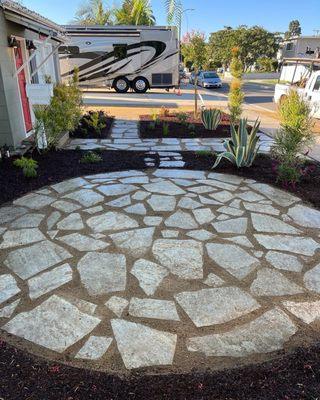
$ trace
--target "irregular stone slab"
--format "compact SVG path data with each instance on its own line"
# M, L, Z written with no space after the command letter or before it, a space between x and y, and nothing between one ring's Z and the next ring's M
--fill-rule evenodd
M61 213L57 211L55 211L51 213L47 219L47 224L48 230L51 230L61 217Z
M28 209L24 208L25 207L10 206L0 207L0 225L10 222L21 216L28 212Z
M155 228L148 228L136 229L124 232L109 235L117 247L128 252L135 257L140 257L144 255L148 251L151 246L153 241L153 237Z
M241 234L245 234L247 230L247 225L248 219L246 218L237 218L235 219L229 219L225 221L222 221L214 223L212 225L217 232L220 233L228 233Z
M51 204L51 206L65 213L71 213L75 211L80 209L81 207L80 205L63 200L58 200Z
M218 202L217 204L221 203L225 203L233 199L234 198L233 194L228 191L219 191L208 195L217 202Z
M202 207L202 205L200 202L196 201L191 198L187 197L182 197L178 204L178 207L187 209L192 210L196 209L197 208Z
M153 174L154 176L164 178L188 179L204 179L206 174L202 171L195 171L185 170L175 169L177 170L172 169L168 170L158 169Z
M308 302L296 302L284 301L283 304L284 306L287 310L305 323L310 324L316 321L320 320L320 301Z
M260 308L259 303L251 296L237 287L225 287L221 288L205 289L199 291L189 292L183 292L174 296L176 300L188 315L196 327L202 327L225 323L229 321L240 317Z
M243 204L246 210L255 212L259 211L259 213L267 214L270 215L274 215L276 216L280 214L280 211L272 206L272 205L263 204L259 203L259 205L251 203L243 202Z
M73 257L70 253L63 248L49 241L42 241L31 246L15 250L10 253L9 254L4 262L5 265L22 279L27 279L46 269L66 260Z
M257 278L253 282L250 289L253 294L257 296L278 296L299 294L304 292L304 290L293 282L288 279L278 271L273 270L268 268L263 268L257 271Z
M222 206L224 207L220 207L217 211L221 213L233 216L243 216L244 212L245 211L239 210L239 209L226 206Z
M82 257L77 266L80 276L81 282L91 296L101 296L113 292L124 291L126 287L126 259L124 255L120 254L90 252L83 257Z
M129 309L129 314L134 317L148 318L152 319L180 321L176 308L175 303L172 301L152 299L141 299L133 297L130 302Z
M106 196L114 196L127 194L132 192L138 189L136 186L128 184L113 184L109 185L102 185L97 188L97 190L98 190Z
M304 276L304 284L307 289L315 292L320 293L320 264L315 267L307 272L306 273Z
M309 228L316 228L320 229L320 211L311 208L303 205L297 205L291 208L290 208L288 212L288 216L292 218L294 222L302 226Z
M94 206L96 207L91 207L87 209L84 209L83 211L91 215L98 213L103 211L103 207L101 206Z
M188 188L188 190L194 193L199 194L203 194L210 193L216 190L214 187L210 186L203 185L201 186L197 186Z
M123 320L113 319L111 323L119 351L126 368L129 369L153 366L168 365L172 365L177 341L177 335L153 329L143 325Z
M243 178L234 175L218 173L215 172L213 173L208 174L208 179L211 179L220 181L236 185L239 185L243 180Z
M105 304L108 308L120 318L122 314L125 309L129 304L129 301L121 297L116 296L112 296Z
M47 231L47 234L52 240L55 239L55 238L59 232L58 230L50 230L52 231Z
M211 222L215 217L214 213L212 212L210 208L203 208L199 209L193 210L193 213L196 220L200 225L207 224Z
M14 229L29 228L37 228L40 224L45 216L44 214L27 214L20 217L15 221L11 223L10 227Z
M237 190L238 186L234 185L228 183L215 180L208 179L206 180L199 180L199 184L200 183L207 185L210 185L221 189L233 191Z
M82 178L72 178L74 179L67 180L57 184L51 185L51 189L52 187L54 190L60 194L71 191L77 189L81 188L80 187L89 184L87 183L89 182Z
M195 337L188 340L187 345L188 350L194 352L199 352L204 353L207 357L211 356L226 357L245 357L253 354L268 353L282 349L284 344L296 333L297 328L286 314L277 307L265 313L260 317L249 323L236 328L228 332L200 337Z
M45 237L42 233L38 228L26 228L28 229L23 229L11 231L6 231L3 235L3 240L0 245L0 249L4 249L9 248L21 246L33 243L38 242L45 239Z
M159 181L161 182L156 182L148 184L143 185L144 189L152 193L162 194L169 195L176 195L185 194L186 192L176 185L170 181Z
M29 296L32 300L38 298L47 293L71 281L73 273L71 268L69 264L65 264L54 269L36 276L28 280Z
M179 235L179 231L177 230L162 230L161 233L164 238L177 238Z
M133 195L132 196L132 197L134 200L141 201L145 199L149 196L150 196L150 193L140 190L139 190Z
M68 301L74 305L82 312L87 314L94 315L97 305L91 302L86 301L75 297L73 297L68 294L64 294L64 298Z
M6 301L20 292L19 286L18 288L15 278L12 275L8 274L3 274L5 275L0 275L0 304Z
M184 279L203 279L203 248L201 243L193 240L158 239L154 243L152 251L157 261L162 265L167 267L174 274Z
M90 207L95 205L103 201L104 197L98 193L92 190L88 189L82 189L71 193L64 196L62 197L77 201L79 203L85 207Z
M254 229L259 232L281 233L294 234L299 234L300 232L299 230L284 222L277 218L268 215L251 213L251 217Z
M169 271L165 268L157 264L147 260L141 259L135 262L133 267L130 273L135 276L139 280L139 285L145 293L149 296L154 294L161 283L166 276L169 275Z
M80 214L76 213L72 213L62 220L57 224L57 228L60 230L82 230L84 227L84 225L81 217Z
M27 207L31 209L38 210L49 205L56 200L54 199L56 198L48 196L35 193L30 193L18 199L13 202L14 205L23 206Z
M238 246L231 244L226 244L210 243L206 245L206 246L209 257L217 264L221 267L227 271L232 275L239 279L243 279L253 271L259 264L259 260L252 256L244 250Z
M285 270L293 272L301 272L303 268L302 264L296 256L290 255L284 253L273 251L269 251L266 255L266 259L273 267L281 270Z
M126 195L121 197L120 197L107 203L106 204L112 207L122 208L123 207L127 206L131 204L131 199L130 195Z
M250 202L255 202L263 200L266 198L252 191L245 191L245 192L238 194L237 193L237 197L245 201Z
M207 205L220 205L222 204L218 201L212 200L200 195L199 198L202 204Z
M127 213L131 213L141 215L146 215L147 211L143 203L138 203L137 204L127 207L123 210L127 212Z
M234 200L228 205L233 208L237 208L240 209L241 207L241 200L237 199Z
M292 195L287 192L277 189L269 185L261 183L256 183L250 185L252 189L253 189L261 193L267 197L275 203L283 207L287 207L301 200L295 196Z
M101 232L110 230L111 231L115 231L124 230L132 228L136 228L140 225L135 220L128 216L124 214L117 212L107 212L105 214L89 218L87 221L88 226L95 232Z
M148 203L154 211L172 211L175 209L176 205L176 200L174 196L156 195L152 195L147 201Z
M101 322L99 318L88 315L79 311L79 309L65 300L55 295L53 295L37 307L30 311L21 313L17 315L5 325L2 329L12 334L30 341L51 350L61 353L87 335Z
M19 299L4 307L0 310L0 318L10 318L13 314L19 304L21 299Z
M79 359L96 360L102 357L106 352L110 346L113 340L114 339L106 337L90 336L86 343L84 345L79 351L76 355L75 358Z
M286 251L298 254L309 256L313 256L316 251L320 249L320 244L316 242L312 239L307 237L295 237L283 235L274 235L254 234L256 240L264 247L269 250L273 250Z
M149 178L146 176L141 176L139 177L132 177L121 179L120 182L124 184L142 184L149 183Z
M207 277L205 281L203 283L208 286L213 287L219 287L224 285L225 283L225 281L218 276L212 273L210 273Z
M203 229L199 230L196 230L188 232L187 235L188 236L194 239L202 241L206 241L212 239L215 235L208 231Z
M75 233L68 235L58 238L58 240L78 250L79 251L93 251L100 250L104 249L110 245L110 244L98 239L95 239L78 233Z
M145 217L143 220L144 224L150 226L157 226L161 224L163 219L162 217Z
M180 186L187 187L192 186L197 184L198 183L190 180L184 179L172 179L174 183Z
M165 225L169 227L171 227L183 229L194 229L198 228L198 225L194 219L190 214L180 210L178 210L168 218L165 221Z
M136 170L129 170L125 171L121 171L104 173L94 175L86 176L85 178L90 180L95 179L99 179L97 178L104 179L113 179L124 178L134 176L144 176L145 174L144 172Z

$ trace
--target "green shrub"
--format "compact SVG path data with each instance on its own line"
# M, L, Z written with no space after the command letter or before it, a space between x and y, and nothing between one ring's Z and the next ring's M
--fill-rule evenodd
M176 114L176 117L178 120L182 125L186 125L189 118L189 115L187 113L183 112L180 112Z
M195 124L188 124L188 130L193 131L195 131L196 127Z
M98 163L102 161L102 157L96 153L92 151L90 151L84 155L80 160L80 163L87 164Z
M153 120L153 122L150 122L148 126L149 129L151 130L155 130L156 126L156 124Z
M223 145L226 151L218 155L213 168L216 168L222 159L224 158L228 160L234 164L239 168L246 167L250 167L254 161L258 152L259 148L258 146L259 138L257 135L260 126L260 122L256 121L249 135L247 124L247 119L240 119L239 125L237 129L232 123L231 128L231 138L224 141Z
M204 126L207 130L211 130L212 131L216 130L221 121L221 111L216 109L206 109L201 111L201 119Z
M18 167L22 169L23 175L27 178L35 178L37 175L38 162L34 160L31 158L22 157L19 159L15 160L13 164Z
M98 135L101 135L103 129L106 128L106 117L103 113L95 111L94 111L83 117L83 119L88 128L95 131Z
M230 66L230 70L233 77L232 81L230 85L229 98L229 105L228 105L230 113L230 117L231 123L235 124L241 118L242 110L242 106L244 99L244 94L242 90L242 84L243 66L239 56L239 49L235 47L232 51L232 60Z
M162 128L163 136L168 136L169 132L169 127L168 123L164 123Z

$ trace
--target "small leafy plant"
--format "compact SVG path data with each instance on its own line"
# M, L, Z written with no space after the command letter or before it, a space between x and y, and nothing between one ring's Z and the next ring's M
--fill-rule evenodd
M156 126L156 124L153 120L152 122L150 122L148 126L149 130L155 130Z
M92 112L91 111L88 115L83 118L84 119L86 124L89 128L90 129L94 131L98 134L101 135L102 130L106 127L106 118L104 115L104 113L100 113L96 111Z
M163 134L163 136L168 136L169 132L169 127L168 123L164 123L162 128Z
M89 164L98 163L102 161L102 157L96 153L92 151L90 151L84 155L80 160L80 163L87 164Z
M188 124L188 130L191 131L195 131L196 127L195 124L190 124L192 123Z
M257 134L261 123L257 120L249 134L247 124L247 119L240 119L238 129L232 123L231 128L231 138L224 141L223 145L226 151L218 155L213 168L216 168L222 159L224 158L228 160L239 168L246 167L250 167L254 161L257 155L259 148L258 144L259 138Z
M201 120L205 128L212 131L216 130L221 121L221 111L217 109L203 109L201 113Z
M168 117L170 113L169 109L164 106L161 107L160 115L163 117Z
M189 115L187 113L183 112L180 112L176 114L176 116L178 120L182 125L186 125L189 118Z
M25 157L21 157L20 159L15 160L13 164L18 167L22 169L23 175L27 178L35 178L37 175L38 162L30 158Z

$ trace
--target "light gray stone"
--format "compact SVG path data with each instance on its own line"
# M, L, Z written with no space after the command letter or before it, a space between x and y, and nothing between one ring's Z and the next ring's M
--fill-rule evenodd
M174 296L176 300L188 315L196 327L202 327L225 323L261 308L258 302L248 294L237 287L222 287L224 288L203 289L199 291L189 292L183 292Z
M147 253L152 244L155 228L151 227L149 228L136 229L124 232L112 234L110 236L114 243L118 247L122 250L126 251L133 256L137 258L142 256Z
M241 207L241 200L237 199L233 200L229 205L229 207L236 208L240 209Z
M0 207L0 225L10 222L14 220L22 215L26 214L29 210L23 207L11 206Z
M287 310L305 323L310 324L316 321L320 320L320 302L319 300L317 301L296 302L284 301L283 304L284 306Z
M210 186L203 185L201 186L197 186L188 188L188 190L194 193L199 194L205 194L210 193L216 190L214 187Z
M149 196L150 196L150 193L146 192L142 190L138 190L135 194L132 195L132 197L134 200L141 201L145 199Z
M243 178L234 175L218 173L215 172L213 173L208 174L208 179L211 179L220 181L228 183L235 185L239 185L243 180Z
M185 191L181 189L181 188L170 181L159 181L161 182L156 182L148 184L143 185L144 189L152 193L170 195L176 195L185 194Z
M226 238L226 237L223 239L245 247L252 248L254 247L252 243L250 241L246 236L233 236L235 237L230 237Z
M214 213L212 212L210 208L203 208L199 209L193 210L193 213L196 220L200 225L207 224L211 222L215 217Z
M130 195L127 195L120 197L105 204L112 207L121 208L127 206L131 204L131 199Z
M165 225L169 227L184 229L194 229L198 228L198 225L194 219L190 214L180 210L178 210L168 218L165 221Z
M320 229L320 211L311 208L307 206L301 205L297 205L289 209L288 214L294 221L296 223L302 226L309 228L315 228Z
M130 177L122 179L120 179L120 182L124 184L144 184L149 183L149 178L146 176L140 176L136 177Z
M124 195L132 192L138 189L136 186L128 184L112 184L108 185L102 185L97 188L97 190L98 190L106 196L113 196Z
M285 270L293 272L301 272L303 268L302 264L296 256L274 251L269 251L266 255L266 259L273 267L281 270Z
M56 200L54 199L56 198L49 196L43 195L35 193L30 193L14 201L13 204L19 206L23 206L27 207L31 209L38 210L45 207L49 205Z
M59 220L61 217L61 213L57 211L54 211L48 216L47 221L47 226L48 230L51 230L54 226Z
M75 178L73 179L67 180L57 184L52 185L51 188L52 188L57 192L60 194L71 191L77 189L82 186L87 185L88 183L85 179L81 178Z
M136 228L140 225L135 220L128 216L122 213L116 212L107 212L105 214L89 218L87 221L88 226L95 232L111 231L115 231L124 230L132 228Z
M95 336L90 336L86 343L84 345L79 351L76 355L75 358L79 359L96 360L101 358L107 351L111 344L113 340L112 338Z
M20 302L21 299L19 299L15 301L4 307L0 310L0 318L11 318L11 317L15 311Z
M145 367L165 365L172 365L177 341L177 335L153 329L143 325L123 320L113 319L111 322L112 327L120 354L127 369L131 369Z
M15 221L11 223L10 227L14 229L29 228L35 228L39 227L40 224L45 216L43 215L45 214L27 214L20 217Z
M101 206L94 206L96 207L92 207L82 210L85 212L91 215L98 213L103 211L103 207Z
M143 220L144 224L148 226L157 226L161 224L163 219L162 217L145 217Z
M55 239L59 232L58 230L50 230L52 231L47 231L47 234L52 240Z
M246 210L254 212L257 212L270 215L274 215L276 216L280 214L280 211L271 205L263 204L259 203L259 204L243 202L243 204Z
M85 207L90 207L94 206L99 203L101 203L104 199L104 197L98 193L92 190L88 189L82 189L71 193L64 196L62 197L77 201L79 203Z
M10 231L6 231L3 235L3 240L0 245L0 249L4 249L9 248L21 246L33 243L38 242L45 239L45 237L42 233L38 228L27 228L25 229L16 230Z
M234 219L229 219L225 221L216 222L212 224L215 230L219 233L226 233L241 234L245 234L247 230L247 225L248 219L246 218L238 218Z
M180 321L177 311L175 304L173 301L153 299L141 299L133 297L130 302L129 309L129 314L134 317L146 318L164 320Z
M152 251L157 261L162 265L166 267L174 274L184 279L203 279L203 248L201 243L193 240L158 239L154 243Z
M178 208L179 207L191 210L201 207L202 207L202 204L200 202L196 201L191 198L187 197L182 197L178 204Z
M154 211L172 211L175 209L176 205L176 200L174 196L156 195L152 195L147 201L148 203Z
M245 211L239 210L239 209L226 206L222 206L224 207L220 207L217 211L221 213L233 216L243 216L244 212Z
M172 179L174 183L180 186L187 187L192 186L198 183L191 180L183 179Z
M128 170L126 171L110 172L87 176L85 178L90 180L95 179L113 179L124 178L134 176L145 176L145 174L143 171L133 170Z
M74 233L69 235L63 236L58 238L58 240L78 250L79 251L95 251L104 249L109 246L109 243L107 243L101 240L92 238L78 233Z
M77 204L68 201L62 200L58 200L51 204L52 207L56 209L65 213L71 213L80 209L82 207Z
M19 286L18 288L15 278L12 275L8 274L3 274L5 275L0 275L0 304L6 301L20 292Z
M9 253L4 263L5 265L22 279L27 279L46 269L66 260L67 259L73 256L63 248L49 241L42 241L31 246L15 250Z
M158 169L153 174L154 176L163 178L184 179L204 179L206 174L202 171L181 170L177 169L177 170L172 169L168 170Z
M47 293L71 281L72 279L72 270L69 264L65 264L47 272L44 272L28 280L29 296L32 300L38 298Z
M300 233L300 231L288 224L282 221L278 218L273 217L269 215L251 213L251 217L254 229L259 232L275 233L298 234Z
M311 291L313 291L317 293L320 293L320 264L317 266L305 273L304 278L304 284L307 289Z
M207 205L221 205L221 203L212 199L207 199L209 198L200 195L199 198L202 204Z
M138 203L131 206L125 208L124 211L127 211L125 212L135 214L142 215L146 215L147 211L143 203Z
M228 191L221 191L217 192L209 194L209 196L217 202L217 204L221 203L225 203L233 199L234 198L233 194Z
M203 229L199 230L196 230L188 232L187 235L188 236L194 239L202 241L206 241L212 239L215 235L208 231Z
M274 235L254 234L256 240L264 247L269 250L273 250L286 251L298 254L309 256L313 256L316 251L320 249L320 244L310 238L306 237L296 237L284 235Z
M77 230L81 230L85 227L84 226L81 216L79 213L72 213L65 218L59 222L58 221L57 228L60 230L70 230L72 231Z
M213 287L219 287L224 285L225 283L225 281L218 276L212 273L210 273L207 277L205 281L203 283L208 286Z
M224 182L219 181L215 180L208 179L204 180L201 180L198 182L206 185L210 185L224 190L234 191L237 190L237 186L235 185Z
M237 197L247 202L255 202L263 200L266 198L252 191L244 191L243 193L237 194Z
M278 296L299 294L304 292L304 290L293 282L288 279L278 271L273 270L268 268L263 268L257 271L257 278L253 282L250 289L253 294L257 296Z
M169 271L165 268L153 262L144 259L140 259L135 262L133 267L130 273L135 276L139 280L139 285L145 293L149 296L154 295L154 294L161 283L166 276L169 275Z
M126 260L125 256L121 254L91 252L82 257L77 266L80 276L81 282L91 296L99 296L114 292L124 291L126 287Z
M61 353L87 335L100 323L100 319L83 313L76 307L60 297L54 295L38 306L30 311L24 312L17 315L6 324L2 329L10 333L23 338L48 349Z
M122 314L125 309L129 304L129 301L126 299L122 297L116 296L112 296L105 304L106 308L107 307L115 314L120 318Z
M261 183L257 183L250 185L252 189L253 189L264 195L274 202L275 203L283 207L287 207L299 201L300 199L295 196L292 195L287 192L277 189L269 185Z
M161 233L164 238L177 238L179 235L179 231L177 230L162 230Z
M210 243L206 245L209 257L217 264L222 268L229 272L230 274L239 279L243 279L253 271L259 264L259 260L252 256L247 252L238 246L237 245L229 244Z
M242 357L249 356L253 354L268 353L282 349L284 344L296 333L297 328L286 314L277 307L265 313L250 323L235 328L230 331L223 333L191 338L187 342L188 351L204 353L207 357L211 356L222 357Z

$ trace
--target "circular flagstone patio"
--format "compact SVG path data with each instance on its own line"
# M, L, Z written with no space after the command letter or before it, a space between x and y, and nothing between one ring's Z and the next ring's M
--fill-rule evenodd
M298 198L267 185L230 175L182 170L157 170L152 173L137 171L124 171L72 179L29 194L0 209L0 325L2 338L33 353L87 367L121 372L138 368L184 371L209 367L220 368L244 362L260 361L278 355L280 350L289 350L299 345L312 343L320 335L320 212L304 205Z

